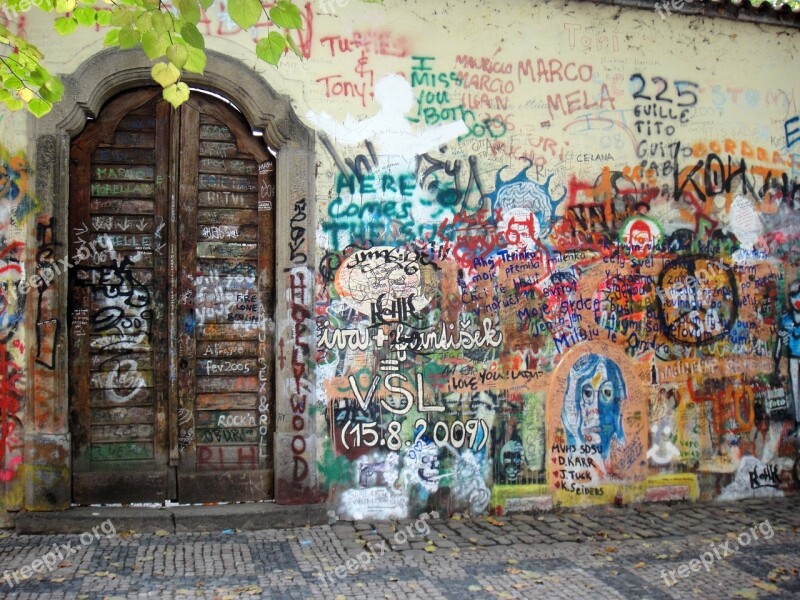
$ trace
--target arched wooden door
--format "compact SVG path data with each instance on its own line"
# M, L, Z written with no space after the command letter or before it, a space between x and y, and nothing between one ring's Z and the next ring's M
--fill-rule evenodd
M274 302L274 230L275 161L261 138L252 134L241 114L220 99L196 92L178 111L162 100L158 89L143 89L117 96L71 145L70 255L77 263L70 272L70 416L73 445L73 496L76 503L159 501L172 498L183 502L265 500L273 496L273 445L272 322Z

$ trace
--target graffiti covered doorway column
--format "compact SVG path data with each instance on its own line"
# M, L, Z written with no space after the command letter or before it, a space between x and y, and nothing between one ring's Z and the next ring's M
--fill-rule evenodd
M73 477L74 501L81 503L95 502L260 500L272 497L272 363L273 245L274 162L265 145L253 135L241 115L222 101L197 95L177 112L162 100L157 90L141 90L116 97L72 144L70 255L80 260L70 274L70 410L74 460Z

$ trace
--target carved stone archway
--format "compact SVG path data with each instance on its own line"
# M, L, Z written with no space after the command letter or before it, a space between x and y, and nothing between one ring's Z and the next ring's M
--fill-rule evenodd
M276 415L275 454L275 496L277 503L298 504L319 501L316 468L317 449L324 430L310 413L314 387L313 351L315 347L313 258L314 230L314 134L294 114L288 97L278 95L255 70L225 55L210 50L204 75L184 74L188 85L215 93L233 101L255 131L261 131L277 157L276 224L276 309L274 318L276 347L282 348L274 358ZM71 506L71 487L67 333L70 316L67 312L67 276L63 269L48 286L30 290L26 315L28 340L37 347L28 352L28 373L24 468L25 492L24 507L29 510L59 510ZM67 228L69 204L70 142L116 93L150 83L151 63L141 51L111 50L96 53L71 74L61 78L65 85L64 99L44 118L30 121L30 155L35 157L35 189L42 206L35 228L35 252L29 252L25 264L30 275L41 269L41 248L45 246L59 259L64 258L71 233Z

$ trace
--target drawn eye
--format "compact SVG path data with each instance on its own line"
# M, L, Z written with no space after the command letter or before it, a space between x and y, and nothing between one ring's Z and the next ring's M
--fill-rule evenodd
M591 387L588 383L582 387L582 398L584 403L588 403L592 401L593 392Z
M614 394L613 393L613 386L609 383L605 383L601 388L601 392L600 397L601 401L606 402L612 402Z

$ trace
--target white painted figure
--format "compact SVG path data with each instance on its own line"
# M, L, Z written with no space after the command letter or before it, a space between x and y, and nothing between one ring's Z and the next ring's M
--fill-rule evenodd
M468 129L463 120L430 127L417 131L413 131L410 123L405 116L412 108L415 102L412 87L404 77L398 74L387 74L378 81L375 87L374 98L380 106L378 113L373 116L359 121L348 115L342 124L326 113L310 111L306 114L306 118L342 146L354 145L370 139L375 145L381 162L388 161L390 157L400 157L404 163L401 167L406 168L419 156L467 133Z

